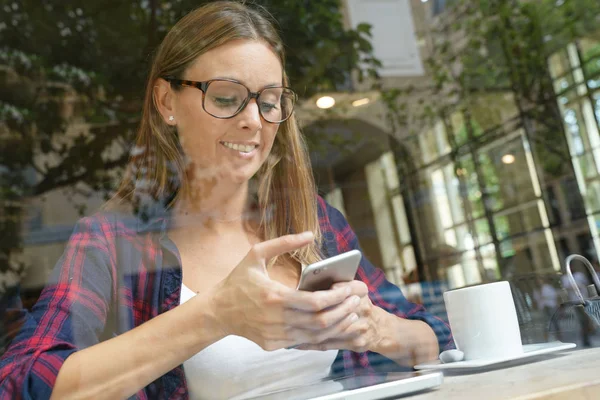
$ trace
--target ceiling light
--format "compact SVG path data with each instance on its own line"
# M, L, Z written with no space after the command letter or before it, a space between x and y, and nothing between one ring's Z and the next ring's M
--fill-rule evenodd
M504 154L501 159L504 164L510 164L514 163L515 159L515 156L512 154Z
M359 107L367 104L370 103L370 99L368 98L363 98L356 100L352 102L352 106L357 107Z
M316 102L317 107L323 109L327 109L333 107L335 104L335 100L333 97L329 96L324 96L319 98Z

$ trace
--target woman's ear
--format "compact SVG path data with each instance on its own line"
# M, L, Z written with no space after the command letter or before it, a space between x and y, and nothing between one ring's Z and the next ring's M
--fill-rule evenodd
M154 102L165 123L172 126L176 126L175 99L175 95L169 82L162 78L158 78L155 82L153 93Z

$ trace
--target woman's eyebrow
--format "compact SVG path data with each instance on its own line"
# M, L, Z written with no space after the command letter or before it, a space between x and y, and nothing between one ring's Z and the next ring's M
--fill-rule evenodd
M216 76L212 78L206 80L222 79L231 80L233 80L242 83L243 83L242 80L239 79L235 77L231 76L221 75L223 76Z
M281 83L271 83L273 84L268 84L263 87L265 88L276 87L280 87L284 85Z

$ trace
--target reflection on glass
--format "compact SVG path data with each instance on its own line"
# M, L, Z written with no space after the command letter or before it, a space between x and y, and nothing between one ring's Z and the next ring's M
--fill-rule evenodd
M590 182L587 185L585 196L586 209L589 214L600 212L600 181L597 180Z
M585 72L588 79L587 84L591 90L600 88L600 57L595 59L588 62L584 67Z
M481 275L479 270L476 256L476 252L474 250L470 250L463 253L461 265L462 263L465 279L466 285L472 285L481 283Z
M498 216L494 217L494 223L496 230L496 234L499 240L505 239L506 238L510 236L510 224L509 224L507 216Z
M440 168L436 170L432 171L430 176L433 190L433 194L435 205L442 228L447 228L453 226L452 215L450 209L449 201L446 189L443 172Z
M583 38L579 40L579 45L581 50L583 61L589 60L597 56L600 56L600 41L590 38Z
M574 101L576 100L578 96L576 92L576 91L572 89L562 93L558 98L558 102L560 106L564 106L569 105Z
M593 178L597 176L598 172L596 167L594 158L591 151L580 156L572 158L574 164L576 164L576 168L580 168L579 169L585 178Z
M420 148L419 135L414 135L404 140L403 139L402 144L407 150L410 156L410 160L414 162L413 168L417 168L424 165L423 153ZM417 172L413 169L409 169L406 173L409 174Z
M560 188L569 212L569 216L571 220L576 220L585 217L586 213L584 204L579 194L580 190L579 186L577 181L570 177L567 177L561 181Z
M548 205L548 211L549 223L552 225L558 226L562 225L563 221L560 205L556 192L555 187L551 185L547 185L544 191L543 195L545 198Z
M553 269L554 262L551 255L556 254L556 250L554 242L550 244L555 248L550 248L545 232L539 232L529 236L528 241L532 247L532 253L533 261L531 270L546 270Z
M463 117L463 124L454 131L457 142L461 141L465 142L468 141L469 136L469 131L475 137L481 136L484 132L479 122L472 117L469 122L468 126Z
M405 209L402 197L403 196L397 195L392 198L392 204L394 216L399 235L399 239L401 244L411 243L412 240L409 228Z
M482 278L478 266L478 262L476 257L476 253L473 249L462 253L460 257L460 262L446 268L446 277L450 288L454 288L477 284L482 282Z
M484 208L482 200L482 193L480 189L474 163L471 156L467 155L460 158L460 168L457 169L456 174L461 177L462 186L461 190L463 201L470 203L464 205L465 210L470 210L472 219L480 217L484 214Z
M594 221L594 224L599 231L600 229L600 213L596 214L595 213L592 217Z
M520 236L501 242L502 268L501 266L503 279L509 278L517 274L522 274L536 271L553 269L553 261L551 255L551 251L555 252L555 248L550 250L545 233L537 231L525 236Z
M479 249L480 255L482 259L485 276L485 281L492 281L501 279L500 272L498 268L498 265L495 248L493 244L488 244L483 246Z
M582 56L585 63L584 68L588 80L587 84L592 89L600 88L600 42L589 39L582 39L580 42Z
M460 194L460 183L455 174L455 165L449 162L443 169L444 178L452 216L454 224L458 224L463 222L465 217L462 201Z
M600 91L593 93L594 103L594 109L595 115L597 120L600 121Z
M528 162L522 140L520 135L511 141L497 144L481 151L479 155L480 168L486 185L485 190L489 208L494 211L512 207L527 201L533 200L536 196L531 168ZM506 164L507 155L511 156L510 163Z
M397 168L393 152L389 151L380 156L381 167L385 178L387 189L391 191L396 190L399 186L399 181Z
M566 108L564 111L564 116L563 116L566 127L567 133L567 139L570 146L570 151L572 155L578 155L582 154L588 146L584 142L580 129L579 120L577 112L572 108Z
M452 114L450 118L450 122L452 130L456 144L460 146L468 141L468 137L464 122L464 117L461 111L457 111Z
M568 74L554 81L554 89L556 93L561 93L568 89L569 88L575 83L571 74Z
M442 156L449 153L451 149L447 136L445 127L442 121L438 121L434 128L437 146L438 151L440 156Z
M478 93L472 96L471 100L468 105L470 112L473 128L473 133L475 137L482 135L486 131L493 129L499 126L504 122L519 114L513 94L509 91L506 92L484 93Z
M446 273L446 278L448 282L448 285L450 289L458 288L466 286L464 275L462 268L460 264L456 264L447 268Z
M570 66L567 54L565 50L561 50L553 54L549 59L549 64L551 75L555 79L561 76L570 70Z
M416 258L415 255L413 246L410 245L406 246L402 249L402 257L403 265L405 273L411 272L417 268Z
M500 215L494 216L494 222L496 226L497 233L500 240L544 227L540 214L537 201L520 206L516 210Z
M450 147L447 138L443 122L439 121L434 126L434 127L426 131L422 134L418 135L422 158L424 163L428 163L446 154L450 151Z
M469 250L474 248L474 243L473 238L468 229L466 225L461 225L450 229L446 229L444 232L444 236L447 245L451 246L458 251Z
M424 163L427 163L434 159L438 156L437 148L434 135L434 131L431 129L421 134L418 135L419 145L420 149L420 153L422 157Z
M479 245L483 245L489 243L491 243L493 239L490 231L490 227L486 219L482 218L474 221L475 228L477 235Z
M599 127L594 114L594 105L590 101L588 97L584 97L581 102L581 108L584 119L584 122L588 136L589 143L595 158L596 169L600 172L600 136Z

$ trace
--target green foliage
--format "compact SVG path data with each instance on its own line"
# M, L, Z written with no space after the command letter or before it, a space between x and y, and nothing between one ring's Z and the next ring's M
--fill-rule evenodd
M446 2L451 6L429 26L424 41L430 46L423 46L424 62L429 82L414 88L384 90L382 98L388 109L387 119L393 131L404 138L404 147L413 151L410 157L421 162L420 146L409 146L438 122L443 121L452 144L448 159L424 160L431 163L452 161L456 168L456 178L460 182L465 211L469 211L476 226L471 235L487 231L501 258L508 255L500 241L516 232L513 220L525 215L510 217L491 214L513 205L507 191L517 186L504 172L494 154L485 148L489 143L502 142L502 136L518 132L526 132L526 144L530 146L542 187L548 182L573 173L563 122L563 116L558 106L553 79L549 66L549 57L559 51L565 52L568 44L578 43L586 79L590 88L600 88L600 0L456 0ZM408 172L406 179L428 179L426 169ZM428 182L414 184L414 191L432 185ZM575 96L572 79L568 91ZM582 46L585 37L587 47Z
M16 7L0 9L0 21L13 21L13 28L1 30L0 44L43 60L43 64L51 69L61 66L95 72L96 82L104 85L109 98L116 96L139 98L153 51L164 35L176 21L193 9L210 1L172 0L90 2L82 0L69 1L68 5L61 1L23 0ZM338 89L348 85L350 71L357 69L363 74L374 73L368 69L376 66L370 42L370 25L363 24L352 30L344 29L342 17L339 11L341 0L322 0L317 2L298 0L265 0L254 2L259 6L266 8L277 20L287 51L287 69L293 84L301 94L309 96L320 90ZM367 68L358 68L360 62Z
M90 190L108 193L114 186L111 171L120 169L127 161L127 151L140 115L144 85L154 50L173 24L191 10L209 1L205 0L65 1L57 0L9 0L0 10L0 147L12 149L0 155L0 188L3 202L0 211L0 231L3 237L14 238L0 249L0 272L7 270L10 254L19 251L21 212L11 199L21 204L23 198L61 188L73 188L79 183L85 184ZM292 84L301 96L309 96L321 90L343 90L349 88L352 71L357 71L359 77L376 76L377 61L373 56L370 41L370 26L363 24L352 30L345 29L340 11L340 0L257 0L250 6L266 8L275 18L286 46L287 68ZM51 164L38 162L40 154L58 162ZM122 150L121 157L107 151L116 147ZM35 179L23 179L25 173Z
M483 106L475 106L489 93L512 93L522 120L528 125L533 147L546 172L554 176L565 173L569 158L564 149L564 131L548 66L548 57L559 49L583 37L596 38L600 35L600 3L596 0L550 0L528 1L504 0L455 0L432 30L430 38L434 49L425 61L432 84L430 93L425 94L413 118L407 118L408 105L415 100L412 91L395 89L384 92L383 100L388 107L388 119L393 129L408 135L417 135L425 126L466 107L474 110L493 109L501 104L487 103ZM594 46L583 56L593 59L584 67L588 77L596 77L600 68L600 61L596 61ZM466 131L454 132L458 145L466 144ZM471 114L472 121L487 119L486 112Z

